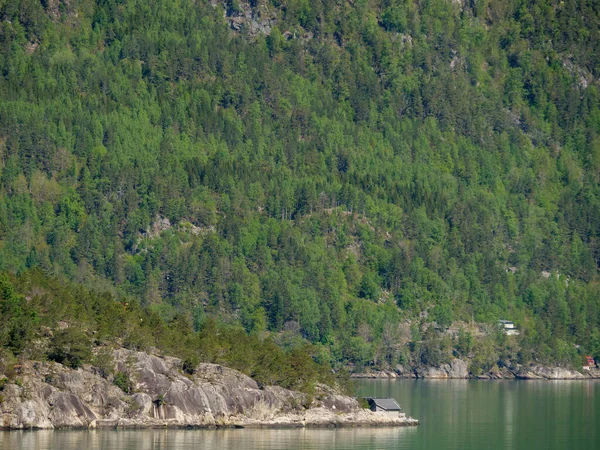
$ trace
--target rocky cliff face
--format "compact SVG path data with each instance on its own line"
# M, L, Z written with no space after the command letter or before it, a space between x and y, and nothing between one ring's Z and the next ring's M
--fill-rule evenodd
M318 387L315 397L277 387L260 388L254 380L234 370L215 364L200 364L191 376L180 372L181 361L175 358L162 358L144 353L120 349L113 354L117 372L128 373L132 383L132 393L128 394L87 367L74 370L55 363L29 361L22 364L15 380L4 385L0 406L0 428L8 429L82 427L88 428L111 427L149 427L160 426L189 427L248 426L328 426L357 425L412 425L417 423L411 419L389 418L381 414L363 410L355 399L337 394L325 386Z

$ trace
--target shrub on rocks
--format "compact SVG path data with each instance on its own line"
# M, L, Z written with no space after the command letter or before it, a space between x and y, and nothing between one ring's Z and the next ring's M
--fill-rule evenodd
M134 387L133 383L129 375L125 372L118 372L115 376L113 382L116 386L120 388L124 393L129 394L133 393Z
M74 369L78 368L83 364L90 361L92 356L91 347L91 341L84 332L72 326L65 329L57 331L51 339L49 351L47 356L49 360L54 361Z

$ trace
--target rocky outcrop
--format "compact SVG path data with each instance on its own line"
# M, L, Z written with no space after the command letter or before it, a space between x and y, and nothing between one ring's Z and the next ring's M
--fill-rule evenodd
M27 361L20 365L18 377L3 388L0 406L0 429L52 428L153 427L254 427L269 426L278 427L383 425L388 426L414 425L419 422L410 419L394 418L362 409L356 400L339 394L325 386L318 386L314 396L273 386L260 389L254 380L234 370L216 364L199 364L192 376L181 373L181 360L121 349L114 351L115 369L130 378L132 390L128 395L108 380L96 374L90 366L73 370L56 363Z
M411 378L434 379L467 379L471 378L484 379L524 379L573 380L600 379L600 369L596 369L580 372L559 367L551 367L540 365L533 365L524 367L517 365L509 367L497 368L489 372L476 376L470 373L467 362L460 359L453 359L450 364L443 364L439 366L421 366L414 368L398 365L394 371L385 370L351 374L353 378L368 378L372 379L387 378Z
M469 378L470 374L467 365L467 363L459 359L453 359L450 364L443 364L438 367L424 366L416 369L416 374L417 378L430 378L445 379L449 378L454 379L462 379Z
M470 374L468 368L467 363L459 359L453 359L450 364L443 364L439 367L429 366L422 366L415 368L401 365L397 365L394 371L390 370L373 371L362 373L355 373L351 375L352 378L375 379L400 378L407 379L421 378L444 379L459 379L470 378Z
M516 378L523 379L537 379L560 380L580 380L600 377L600 370L594 370L582 373L576 371L558 367L548 367L539 365L535 365L521 370L515 373Z
M219 6L223 8L223 14L232 30L239 32L246 32L251 38L260 34L265 35L270 35L273 26L277 22L278 10L265 3L253 5L248 1L244 0L237 2L235 8L231 7L231 3L225 0L211 0L211 4L215 8Z
M389 370L381 370L379 371L372 371L361 373L354 373L350 375L351 378L372 379L376 379L405 378L399 374L395 371Z

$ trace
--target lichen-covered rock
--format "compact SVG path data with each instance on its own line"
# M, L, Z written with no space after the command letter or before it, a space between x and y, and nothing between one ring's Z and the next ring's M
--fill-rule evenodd
M21 366L20 385L7 384L3 392L4 400L0 407L0 428L8 429L84 427L88 428L173 426L178 427L257 426L320 426L369 425L413 425L414 421L388 417L362 410L356 400L339 394L327 386L319 385L313 397L271 385L261 390L254 380L239 372L216 364L199 364L192 376L183 374L180 369L181 361L176 358L162 357L118 348L113 354L116 370L130 378L134 392L125 393L110 381L99 376L88 366L74 370L55 363L26 362Z

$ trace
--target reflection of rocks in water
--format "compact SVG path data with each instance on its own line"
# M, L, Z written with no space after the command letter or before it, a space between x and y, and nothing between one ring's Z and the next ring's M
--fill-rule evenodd
M330 430L324 429L305 429L259 430L255 429L235 430L109 430L79 431L50 431L46 430L23 432L0 432L0 447L4 450L44 450L48 449L75 450L85 449L102 450L144 450L148 449L165 450L190 450L195 449L234 450L301 449L397 448L396 444L406 440L407 436L417 431L413 426L403 428L351 428Z

